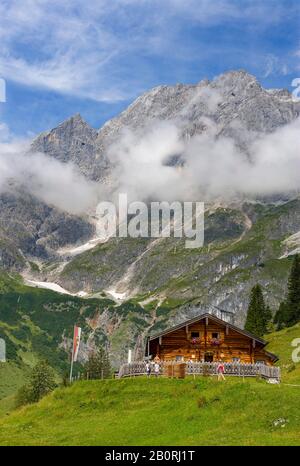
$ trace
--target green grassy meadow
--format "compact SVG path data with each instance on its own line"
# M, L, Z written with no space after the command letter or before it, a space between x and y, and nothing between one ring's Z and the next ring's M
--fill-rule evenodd
M79 382L70 387L58 389L39 403L17 411L0 421L0 445L159 445L299 445L300 433L300 391L298 387L271 385L260 380L229 378L223 383L213 378L187 378L183 380L161 379L147 379L143 377L131 379ZM274 425L278 418L284 419L284 425Z
M98 381L80 381L67 388L59 388L36 404L8 413L12 407L12 395L0 402L0 445L145 445L300 445L300 363L293 363L291 359L292 349L291 342L300 336L300 323L296 326L268 335L269 342L268 349L279 355L282 368L282 383L278 385L269 384L263 380L253 378L243 379L228 376L225 382L219 382L213 377L188 377L184 380L166 379L148 379L144 377Z

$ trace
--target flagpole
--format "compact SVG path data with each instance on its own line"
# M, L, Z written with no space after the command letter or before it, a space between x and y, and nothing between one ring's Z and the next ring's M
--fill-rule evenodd
M74 354L74 340L75 330L75 326L73 331L72 348L72 355L71 360L70 377L70 383L72 383L72 376L73 370Z
M72 379L73 365L73 351L72 353L71 367L70 370L70 383L72 383Z

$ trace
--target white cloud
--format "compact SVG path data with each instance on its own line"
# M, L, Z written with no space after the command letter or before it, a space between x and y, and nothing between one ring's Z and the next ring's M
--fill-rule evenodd
M127 132L119 143L111 148L111 155L117 163L115 174L115 192L127 192L130 200L145 200L149 199L168 200L194 200L205 201L218 198L226 200L246 196L255 197L300 191L300 117L296 121L279 129L272 134L262 135L249 145L249 155L241 153L231 138L218 135L218 128L211 123L208 131L184 142L181 136L181 129L174 123L158 123L135 134ZM176 168L164 165L169 157L180 154L185 163L184 167Z
M113 175L113 182L117 192L126 192L131 201L150 199L167 199L172 196L172 192L176 191L176 196L183 196L185 192L180 192L180 183L182 180L179 171L165 164L169 156L175 155L184 151L184 142L180 139L179 130L174 124L165 122L159 122L134 134L129 131L125 132L120 142L112 146L109 151L108 156L112 162L116 165Z
M273 54L268 54L265 59L265 69L262 76L266 78L272 75L282 75L284 76L290 73L290 68L286 61L286 60L281 59Z
M197 23L201 26L223 23L228 20L254 20L255 24L276 22L282 11L282 6L256 0L241 2L229 0L121 0L97 0L90 2L83 0L1 0L0 5L0 38L1 42L0 63L0 76L33 87L45 88L66 94L75 95L101 101L113 101L131 98L139 93L147 84L147 75L149 71L147 57L187 54L181 37L182 22ZM209 44L205 44L205 48L209 49ZM138 70L136 65L138 59Z
M8 143L0 142L0 193L14 189L15 184L25 187L29 192L49 205L53 205L61 210L69 212L73 214L83 214L96 205L100 188L97 184L89 181L82 176L72 164L64 164L55 159L40 153L30 153L28 141L17 141Z
M82 96L101 101L112 101L128 98L126 86L117 86L110 65L114 57L121 54L125 46L110 28L106 26L107 16L115 9L105 0L96 2L92 5L80 0L66 0L62 3L58 1L47 2L38 0L13 0L9 2L2 2L0 6L0 35L2 50L0 57L0 76L29 86L44 88L68 94Z
M270 134L257 135L253 142L253 135L249 134L248 155L241 152L230 137L219 136L219 128L206 117L206 132L188 139L181 138L184 121L170 122L155 122L134 132L126 131L115 145L111 146L108 156L115 163L111 183L106 186L90 181L82 176L74 165L62 163L55 159L41 153L30 153L28 141L0 142L0 193L12 189L11 181L23 186L31 193L46 203L74 214L82 214L95 207L99 199L110 199L120 192L126 192L130 201L165 200L169 201L180 200L207 201L217 199L229 200L246 197L255 198L268 195L296 192L300 190L300 118ZM181 167L170 166L170 159L180 156L184 163ZM10 133L5 125L0 125L0 130L6 138Z

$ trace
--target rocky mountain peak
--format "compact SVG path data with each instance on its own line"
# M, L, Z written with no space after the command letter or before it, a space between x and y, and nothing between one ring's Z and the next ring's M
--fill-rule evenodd
M201 133L206 130L206 125L202 122L208 118L218 127L218 134L232 137L243 151L247 151L248 144L260 134L269 133L294 120L300 114L300 104L292 101L289 91L282 89L265 90L254 76L244 70L235 70L226 72L210 81L205 79L195 84L160 85L142 94L125 110L121 114L109 121L98 131L89 126L78 112L49 132L41 134L32 144L32 148L46 153L64 162L71 161L78 165L83 174L92 179L100 180L108 176L110 168L110 162L107 155L109 148L121 138L124 130L135 131L157 121L171 121L179 124L183 135L190 137Z
M31 146L31 150L42 152L65 163L72 162L78 166L83 174L90 178L94 178L97 169L95 161L97 156L96 140L98 135L97 131L86 122L78 112L53 129L49 132L45 132L38 136L33 142Z
M79 127L88 129L89 130L95 131L82 117L80 113L77 113L75 114L66 120L61 123L58 127L62 127L66 128L70 127L74 128L74 129Z
M259 134L269 133L294 120L300 114L300 104L293 102L289 92L285 90L270 90L264 89L254 76L244 70L226 72L211 81L205 79L196 84L182 84L158 86L146 92L135 100L130 106L117 117L107 122L99 131L97 142L100 150L105 153L110 144L117 141L125 128L134 131L155 121L180 121L182 128L182 134L189 136L200 134L205 130L204 118L208 118L218 126L218 133L232 137L237 143L241 150L247 151L247 144Z
M63 138L67 138L74 137L80 139L94 139L97 135L97 131L90 126L82 117L80 113L76 113L76 114L72 116L58 125L58 126L47 132L45 132L40 135L33 141L32 146L34 147L40 145L41 141L47 142L50 138L53 142L55 140L59 141Z
M241 69L237 70L229 70L216 77L214 80L217 81L224 81L229 80L238 82L241 81L246 81L250 82L255 81L257 82L257 78L253 75L244 69Z

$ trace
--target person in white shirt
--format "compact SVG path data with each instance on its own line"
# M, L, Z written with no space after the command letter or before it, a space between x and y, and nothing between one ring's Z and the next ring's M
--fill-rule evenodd
M150 377L151 373L151 366L149 362L147 362L146 365L146 371L147 377Z
M159 374L160 370L160 366L158 362L157 361L154 365L154 371L156 378Z

